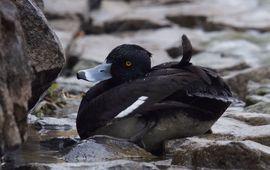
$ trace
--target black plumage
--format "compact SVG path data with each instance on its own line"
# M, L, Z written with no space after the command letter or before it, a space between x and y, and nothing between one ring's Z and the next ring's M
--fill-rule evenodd
M134 135L149 146L150 150L156 149L162 140L179 137L201 134L209 130L212 125L225 111L231 103L232 99L232 95L230 89L216 71L212 69L193 65L190 61L192 54L192 47L187 37L183 34L182 38L183 56L180 62L171 62L162 64L151 68L150 61L151 53L141 47L134 45L121 45L114 49L107 57L106 62L111 64L111 71L112 78L100 82L93 87L84 95L78 112L77 121L77 129L81 138L84 139L95 134L109 134L117 137L130 138ZM142 121L145 127L137 130L135 124L133 129L128 135L122 134L121 129L114 129L113 124L118 128L117 123L121 124L120 128L126 129L126 126L132 126L134 125L121 123L119 122L136 119L136 123ZM119 120L114 118L122 111L131 112ZM131 110L126 109L138 102L141 104ZM171 119L177 122L172 126L166 121ZM153 126L146 128L149 122L155 122ZM148 144L153 136L158 139L152 140L154 144ZM161 126L165 128L164 132L155 127L162 129ZM116 130L113 132L105 132L111 130ZM139 100L143 97L143 100ZM127 128L132 129L132 127Z

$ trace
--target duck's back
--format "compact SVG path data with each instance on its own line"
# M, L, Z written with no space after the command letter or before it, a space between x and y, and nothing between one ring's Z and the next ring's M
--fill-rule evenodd
M196 118L204 120L208 120L215 119L219 118L224 111L228 108L231 103L233 99L232 94L228 86L215 70L208 68L197 66L190 64L184 66L176 67L177 63L173 62L158 65L152 68L153 71L149 74L149 77L154 76L159 76L168 75L173 76L177 79L179 79L179 83L182 87L161 101L159 103L170 103L175 106L179 105L179 107L190 112L190 116L194 116ZM201 115L197 113L200 111ZM168 82L169 84L174 82Z

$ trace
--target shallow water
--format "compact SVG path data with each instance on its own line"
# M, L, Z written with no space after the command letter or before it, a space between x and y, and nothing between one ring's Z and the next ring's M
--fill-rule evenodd
M39 142L58 137L69 137L73 138L77 136L77 134L76 130L61 131L53 130L47 131L49 130L43 130L37 131L34 127L30 126L28 130L28 140L17 150L8 154L5 159L6 159L6 162L5 169L12 169L14 165L18 166L30 163L60 163L64 162L61 158L59 151L53 150L49 148L42 146Z

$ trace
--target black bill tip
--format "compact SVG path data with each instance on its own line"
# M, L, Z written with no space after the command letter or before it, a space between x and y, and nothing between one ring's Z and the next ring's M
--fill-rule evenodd
M80 70L77 74L77 79L86 79L85 72L81 71Z

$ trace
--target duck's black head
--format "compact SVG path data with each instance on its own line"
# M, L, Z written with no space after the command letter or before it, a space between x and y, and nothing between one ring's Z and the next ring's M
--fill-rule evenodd
M93 68L79 71L77 74L78 79L82 79L93 82L102 81L102 80L111 79L113 82L118 84L132 80L142 77L151 70L151 62L150 58L152 54L146 50L138 45L130 44L123 44L113 49L109 54L106 59L104 63Z

